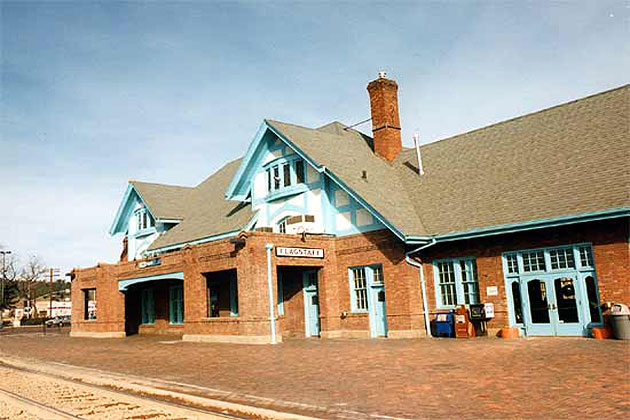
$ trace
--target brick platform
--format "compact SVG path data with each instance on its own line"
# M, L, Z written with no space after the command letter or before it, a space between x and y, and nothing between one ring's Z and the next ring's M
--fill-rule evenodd
M176 337L135 336L120 340L101 340L29 334L0 337L0 353L79 365L105 370L186 383L234 393L226 399L241 403L252 403L248 396L270 398L266 406L282 409L307 404L324 408L309 413L320 417L361 419L373 415L413 418L514 418L564 418L568 417L595 418L627 416L630 409L630 350L627 341L550 338L506 340L488 338L468 340L440 339L403 340L292 340L278 346L260 346L183 343Z

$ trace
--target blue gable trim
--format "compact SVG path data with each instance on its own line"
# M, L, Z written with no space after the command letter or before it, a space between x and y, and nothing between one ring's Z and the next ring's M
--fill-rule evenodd
M130 279L120 280L118 283L118 287L119 291L127 291L128 287L135 284L166 279L175 279L182 280L184 279L183 272L175 272L171 273L151 276Z
M142 197L138 191L134 188L133 184L129 181L128 186L117 212L113 222L109 230L109 234L113 236L118 233L126 233L127 229L126 223L130 216L133 209L133 205L135 202L134 198L143 203L153 220L157 221L147 202Z

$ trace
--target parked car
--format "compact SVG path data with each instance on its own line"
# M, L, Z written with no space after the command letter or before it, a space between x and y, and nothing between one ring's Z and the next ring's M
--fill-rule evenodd
M57 316L46 321L46 326L50 327L57 326L61 326L70 325L70 316Z

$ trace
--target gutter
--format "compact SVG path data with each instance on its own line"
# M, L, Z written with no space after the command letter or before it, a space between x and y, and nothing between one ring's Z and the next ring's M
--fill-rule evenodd
M431 337L430 323L429 318L429 312L427 299L426 286L424 275L423 267L422 263L418 263L410 258L411 254L413 254L430 247L436 244L438 242L434 237L431 242L427 244L421 246L415 249L405 253L405 261L410 265L418 268L419 272L422 293L423 307L423 312L427 337Z

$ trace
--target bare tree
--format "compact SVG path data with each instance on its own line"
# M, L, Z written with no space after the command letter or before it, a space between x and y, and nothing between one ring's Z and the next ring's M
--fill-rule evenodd
M28 301L28 306L35 307L34 302L37 296L37 282L41 280L46 272L46 268L44 264L38 256L32 255L22 269L19 276L19 282L20 296L24 298ZM37 314L35 310L35 317Z
M4 309L10 309L14 307L18 300L18 284L17 280L18 276L18 267L19 263L18 258L15 254L11 253L12 254L4 254L2 260L2 264L0 267L0 311Z

